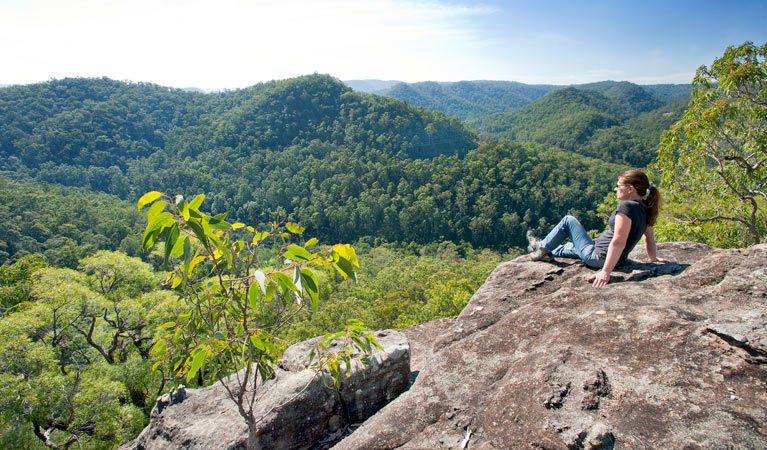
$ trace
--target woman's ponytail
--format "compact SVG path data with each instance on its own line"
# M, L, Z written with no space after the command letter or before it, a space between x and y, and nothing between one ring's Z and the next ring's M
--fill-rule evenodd
M647 197L643 201L645 207L648 211L647 226L654 226L656 222L657 218L659 214L660 204L662 200L661 195L658 189L654 186L650 185L647 190Z

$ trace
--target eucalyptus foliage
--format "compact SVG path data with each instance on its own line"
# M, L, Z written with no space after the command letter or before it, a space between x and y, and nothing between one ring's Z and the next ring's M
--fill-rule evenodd
M212 217L199 210L205 195L200 195L187 203L182 196L170 196L153 190L138 200L139 209L151 203L147 213L147 226L142 239L145 250L162 242L165 261L174 260L173 269L167 274L166 283L181 292L186 305L182 314L158 328L164 332L151 350L156 359L155 368L170 366L179 380L191 381L197 377L203 382L218 380L225 388L252 432L260 418L254 415L259 383L271 378L285 343L275 335L290 322L305 306L317 311L320 285L314 270L326 271L331 277L354 278L359 264L354 248L347 244L339 244L325 250L318 250L316 237L305 241L300 245L289 242L302 236L304 228L296 223L275 221L264 232L243 224L226 222L224 213ZM358 356L357 350L367 353L377 344L371 335L362 332L356 323L349 323L349 333L327 338L331 340L346 334L352 341L339 356L322 351L316 368L328 368L340 385L340 377L349 367L350 358Z
M687 111L681 120L664 133L655 167L661 172L665 196L669 203L664 212L672 214L672 220L659 230L665 239L696 236L720 246L739 246L764 242L767 235L767 107L767 44L760 46L747 42L737 47L730 47L710 67L700 66L692 83L693 94Z

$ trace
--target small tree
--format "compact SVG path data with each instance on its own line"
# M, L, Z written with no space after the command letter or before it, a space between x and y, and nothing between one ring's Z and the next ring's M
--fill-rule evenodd
M667 227L677 238L696 234L705 237L713 233L722 236L734 234L721 226L723 222L739 228L740 239L732 239L718 242L725 245L738 245L763 242L767 233L766 207L767 183L767 44L759 47L748 41L739 47L729 47L721 58L716 59L710 67L700 66L692 83L693 90L689 107L682 119L663 134L655 168L661 172L665 198L669 204L664 211L671 211L676 220L672 220ZM708 232L700 230L709 226Z
M188 203L180 196L170 196L157 192L148 192L138 201L139 209L151 203L147 215L148 223L143 239L143 248L148 249L163 242L165 262L171 257L178 261L167 275L166 282L183 293L188 309L175 320L159 327L163 333L151 351L159 360L155 366L169 364L179 379L220 382L248 424L251 448L255 446L253 438L259 418L255 416L256 396L259 385L256 374L264 381L274 376L273 368L282 352L283 344L275 335L300 311L308 305L316 312L319 295L319 279L308 267L314 266L328 271L331 276L354 277L358 262L354 249L348 244L340 244L324 251L313 251L318 239L312 238L299 245L289 243L289 239L302 235L304 228L297 224L277 221L271 224L268 231L259 231L243 224L226 222L224 214L209 216L199 210L205 195L201 195ZM370 345L379 345L369 333L363 334L355 323L351 350L346 344L342 360L358 354L355 349L370 353ZM337 369L337 356L321 354L322 359L314 367L330 370L339 386L338 378L345 371Z

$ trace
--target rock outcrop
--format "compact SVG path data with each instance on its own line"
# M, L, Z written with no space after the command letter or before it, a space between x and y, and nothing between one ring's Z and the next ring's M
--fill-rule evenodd
M374 334L385 351L375 350L368 367L356 363L339 393L332 386L332 380L322 379L314 370L308 369L307 357L313 341L297 344L287 350L275 377L259 387L255 416L260 418L257 435L250 441L261 449L286 450L309 448L328 434L335 432L346 425L363 421L407 388L410 374L410 351L407 339L402 333L394 331L380 331ZM121 450L210 449L245 449L248 445L248 427L222 385L217 383L204 389L180 389L160 397L152 412L149 425L135 440L122 446Z
M723 250L692 243L668 243L659 245L659 254L673 263L633 263L615 272L612 282L602 289L592 288L586 279L593 271L572 260L559 259L555 263L533 262L526 255L498 266L459 316L416 326L378 338L387 351L367 375L360 372L347 382L342 406L321 383L311 384L314 373L304 369L306 348L292 348L285 356L273 386L264 391L260 443L263 448L306 448L317 436L342 426L343 404L350 421L362 420L399 393L409 375L414 384L333 448L338 450L415 449L463 449L486 450L537 448L556 449L675 449L767 449L767 244L738 250ZM150 425L129 448L244 448L248 429L221 387L214 386L206 389L180 391L162 398L153 412ZM646 260L641 248L631 254L634 261ZM409 361L412 372L394 360ZM293 441L279 440L279 436L296 436ZM284 412L268 409L277 404ZM367 400L375 392L379 400Z
M632 264L615 273L611 284L596 290L585 279L594 272L571 260L559 259L555 263L533 262L526 255L498 266L459 316L404 329L411 342L413 371L418 374L413 386L333 448L338 450L411 449L505 449L532 448L565 449L629 448L650 449L767 448L767 245L737 250L723 250L692 243L661 243L658 254L676 262ZM643 249L636 249L631 256L634 261L647 260Z

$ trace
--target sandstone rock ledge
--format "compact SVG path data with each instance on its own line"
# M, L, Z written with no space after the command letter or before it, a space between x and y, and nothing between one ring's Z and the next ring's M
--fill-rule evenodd
M603 289L592 289L585 279L592 271L570 260L558 260L554 264L530 261L526 255L502 264L494 271L457 318L436 321L402 330L411 340L413 371L418 375L411 388L372 417L333 449L506 449L529 448L566 449L588 448L671 449L767 448L767 244L739 250L723 250L692 243L660 244L659 255L675 263L631 264ZM642 248L630 255L636 261L647 260Z
M369 366L356 363L339 393L332 386L332 380L322 380L314 370L307 369L307 357L313 340L294 345L287 350L274 377L259 388L255 416L260 418L257 436L250 442L265 450L293 450L310 448L328 434L336 432L346 425L363 421L407 388L410 374L410 349L405 334L385 329L374 334L384 351L375 350ZM217 383L203 389L180 389L160 397L152 412L149 424L136 439L121 446L120 450L209 449L245 449L248 445L248 427L222 385Z

